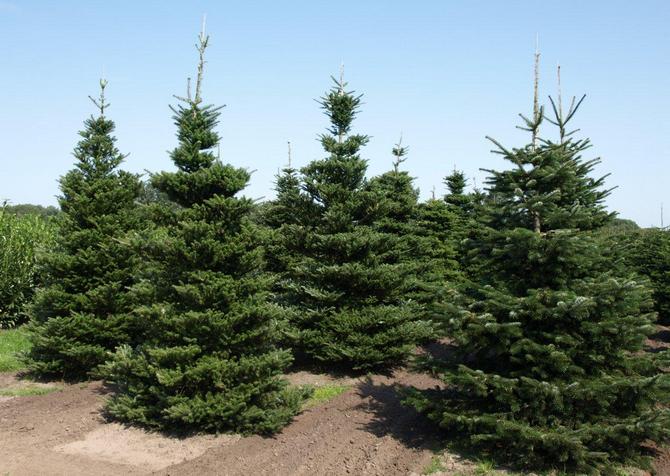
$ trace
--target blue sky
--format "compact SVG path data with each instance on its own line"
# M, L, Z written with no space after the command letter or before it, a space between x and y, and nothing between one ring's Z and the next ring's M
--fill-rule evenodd
M610 208L646 226L659 224L661 202L668 211L664 224L670 223L670 101L668 91L670 72L670 1L420 1L369 0L309 1L60 1L0 0L0 143L0 197L15 203L55 204L59 177L73 165L71 152L84 119L95 111L86 96L97 93L97 81L103 71L109 81L110 117L116 121L118 146L129 155L124 167L135 172L173 169L166 151L176 145L169 104L185 90L186 77L195 74L196 53L193 46L204 12L211 41L203 93L206 102L225 105L220 126L222 159L254 171L246 196L272 198L273 176L286 161L286 141L291 140L296 165L324 156L315 137L328 125L315 101L330 85L329 75L336 74L343 60L350 87L364 94L365 103L355 129L373 137L362 155L369 160L370 176L391 168L390 150L401 132L411 152L406 165L426 198L434 187L443 194L442 177L458 166L481 185L484 175L479 169L506 167L483 136L491 135L509 146L522 145L528 137L516 128L518 112L529 113L532 103L532 63L536 32L541 40L541 97L555 93L555 67L561 62L564 96L587 94L587 99L574 122L594 143L589 155L603 157L598 173L611 173L607 185L618 186L608 201Z

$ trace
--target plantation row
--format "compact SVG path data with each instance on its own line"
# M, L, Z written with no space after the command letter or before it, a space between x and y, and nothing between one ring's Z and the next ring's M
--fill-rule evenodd
M179 145L169 154L177 171L151 174L148 184L119 168L125 157L115 146L114 123L107 117L106 82L102 81L97 115L87 120L75 150L76 166L61 179L60 214L46 223L53 227L35 275L41 280L27 309L32 348L26 359L32 373L76 379L102 377L118 389L106 408L118 420L163 429L273 433L285 426L299 410L308 391L289 387L282 375L294 364L351 370L383 370L404 364L418 345L438 340L454 350L415 364L442 377L445 389L407 392L404 400L468 446L519 466L595 473L640 460L645 442L665 443L670 436L668 352L644 352L645 339L654 332L657 312L669 320L670 238L661 230L630 231L605 208L605 181L591 176L597 161L582 158L590 141L576 138L567 128L581 101L564 111L559 101L547 112L536 102L532 117L524 119L531 142L511 149L492 141L511 168L501 171L490 170L485 191L466 192L466 178L457 170L445 179L449 194L420 203L410 175L400 169L408 150L398 143L392 171L366 180L367 162L360 155L369 138L351 130L362 100L339 78L320 100L331 126L320 138L326 156L297 171L289 165L277 176L275 200L260 204L239 195L250 179L248 172L217 160L219 107L204 104L201 90L207 37L200 35L198 80L173 110ZM23 273L4 251L1 279ZM556 140L543 135L546 123L554 124ZM14 302L3 295L3 317Z

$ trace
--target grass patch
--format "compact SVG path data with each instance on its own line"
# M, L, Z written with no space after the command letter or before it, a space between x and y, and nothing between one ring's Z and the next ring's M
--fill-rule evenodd
M343 393L351 387L344 385L324 385L322 386L314 387L314 390L310 398L304 403L303 408L304 409L312 408L332 399Z
M475 475L480 476L484 476L492 474L494 470L494 464L492 461L485 460L479 461L475 469Z
M0 372L18 371L25 368L24 364L19 359L18 354L29 350L30 344L27 331L22 327L12 329L0 330Z
M447 470L439 456L435 456L433 456L430 462L422 472L423 475L428 475Z
M62 390L62 387L56 386L39 386L29 385L27 386L18 388L0 389L0 396L11 397L37 396L41 395L45 395L53 392Z

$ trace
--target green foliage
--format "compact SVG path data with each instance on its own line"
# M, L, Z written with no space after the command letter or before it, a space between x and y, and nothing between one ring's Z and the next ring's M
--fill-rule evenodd
M597 472L616 463L637 460L643 451L641 445L649 440L661 443L670 437L670 411L658 404L670 400L670 379L667 370L668 355L643 353L644 339L655 330L650 291L629 276L617 274L618 268L609 269L602 245L588 230L597 229L612 218L602 203L608 192L602 189L603 181L589 176L597 161L581 159L588 142L563 136L560 143L543 140L512 151L500 146L500 151L513 167L503 172L492 171L488 182L491 198L488 225L469 245L481 271L474 281L464 283L454 304L446 306L445 316L458 349L456 358L431 362L446 384L446 390L413 392L407 401L453 434L462 436L468 445L485 450L497 458L523 467L568 469L579 472ZM557 112L557 123L566 125Z
M365 178L367 163L359 155L359 149L368 142L368 136L349 133L361 102L361 97L345 90L346 83L335 80L335 86L322 98L321 105L331 124L328 133L321 135L321 143L329 157L311 163L301 170L301 191L306 198L297 202L292 214L301 222L282 226L281 230L287 257L287 268L282 277L283 288L282 299L290 311L290 332L295 351L310 360L342 365L357 369L401 364L417 343L431 335L431 324L422 318L419 304L408 299L407 292L413 287L416 276L414 265L406 259L409 248L398 235L380 228L378 220L385 215L386 202L375 191L368 188Z
M143 324L144 341L138 347L122 346L99 372L120 390L106 407L110 414L121 420L154 428L187 431L232 431L244 433L272 433L286 425L300 409L308 391L289 387L282 375L292 360L290 353L277 348L278 322L283 319L282 309L268 302L271 279L263 272L263 231L250 220L255 205L250 199L235 197L247 184L249 172L219 162L211 151L220 141L214 129L218 122L219 108L201 105L200 84L207 38L201 35L199 76L194 99L190 94L173 110L179 143L170 155L177 168L177 172L163 172L152 177L152 186L177 204L154 203L156 220L148 230L136 238L136 246L144 259L139 281L132 291L139 305L133 312Z
M125 241L126 234L142 225L135 202L140 192L140 182L138 176L118 169L125 157L116 147L113 135L115 123L105 116L104 90L107 83L103 80L101 84L101 99L95 103L100 109L100 115L85 120L85 128L80 133L81 138L74 151L75 167L61 178L59 203L62 211L54 220L59 229L53 247L44 257L42 264L45 275L45 285L36 295L31 311L33 321L30 325L32 346L28 359L28 368L37 374L57 375L72 379L86 378L89 371L106 360L107 353L121 344L133 342L139 337L135 330L136 324L129 314L131 303L126 289L132 284L132 276L138 260Z
M0 330L0 372L18 371L23 369L24 365L21 359L21 355L30 349L30 341L25 325L14 329Z
M0 328L12 327L26 320L27 316L26 304L31 300L35 289L41 282L37 261L39 253L49 247L53 241L55 234L53 224L49 221L35 215L15 215L8 206L1 206L0 211Z

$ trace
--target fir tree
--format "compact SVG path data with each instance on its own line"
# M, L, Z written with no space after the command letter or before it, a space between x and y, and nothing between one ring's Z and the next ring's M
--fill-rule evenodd
M43 262L44 288L37 292L31 311L33 322L30 328L31 349L27 357L28 368L38 374L62 376L73 379L86 378L87 373L105 360L107 353L121 344L134 342L136 323L128 313L131 305L127 291L132 282L136 259L130 248L123 244L125 234L141 226L135 202L140 193L141 185L138 176L118 169L125 157L116 147L113 132L116 124L105 115L108 105L105 98L106 80L100 80L101 90L99 99L90 98L99 109L99 115L86 120L84 130L79 133L82 138L74 150L75 167L61 178L59 203L62 211L55 218L58 228L56 241L51 252L46 255Z
M311 163L302 169L302 191L309 199L295 215L302 217L299 224L285 227L285 242L297 257L284 275L286 285L283 299L291 310L291 324L296 350L313 361L340 364L358 369L399 364L407 357L417 342L431 335L431 324L421 319L417 303L407 300L405 293L414 278L412 267L398 251L402 248L401 237L376 226L385 206L377 201L378 195L368 189L365 177L367 163L359 155L359 151L368 141L368 136L351 133L352 125L361 103L361 97L346 90L346 83L340 78L320 102L331 123L328 133L321 135L321 142L329 157Z
M427 393L413 392L407 401L445 428L495 457L523 466L556 468L564 471L593 472L611 468L616 463L636 459L642 451L641 444L649 440L661 442L670 437L670 411L657 405L670 397L669 375L662 370L662 356L642 352L645 337L653 331L650 293L636 281L612 272L598 242L586 230L597 228L610 218L602 203L607 194L602 180L589 177L595 162L580 157L589 142L564 135L564 127L577 109L572 107L565 119L557 107L555 120L561 127L560 142L542 141L537 133L544 114L537 108L527 124L534 140L523 148L508 150L497 143L500 154L514 166L503 172L492 171L488 183L492 203L488 229L473 246L485 272L463 288L459 306L453 306L449 315L452 333L460 353L454 360L430 362L447 384L447 389Z
M299 218L295 214L295 210L300 208L300 203L304 199L300 187L301 183L298 169L294 168L292 162L292 156L291 143L288 141L288 163L275 178L275 186L276 198L270 202L269 206L264 216L264 222L273 229L277 229L286 224L294 224L299 222Z
M409 229L416 214L416 208L418 203L419 191L413 185L414 179L405 171L400 171L400 165L407 160L409 148L402 145L402 137L392 150L392 154L394 158L392 170L370 180L367 186L368 190L377 195L377 202L381 208L376 221L377 227L381 230L402 236L411 233Z
M397 261L405 263L408 272L414 274L405 293L407 298L417 301L421 306L423 315L427 317L432 314L432 306L448 280L452 279L456 272L457 264L450 234L453 230L453 217L446 209L439 210L439 205L428 211L419 204L419 191L413 184L414 180L407 171L400 171L401 164L406 161L409 148L402 145L402 137L391 151L394 158L392 170L370 180L367 189L373 193L378 207L378 214L374 226L377 230L395 235L397 242ZM435 214L428 218L430 212Z
M655 308L659 316L659 323L666 325L670 324L670 232L664 229L650 228L652 229L632 230L624 228L603 238L606 244L613 247L615 253L623 257L623 263L630 269L649 280L649 285L653 293Z
M275 346L277 338L276 323L280 316L279 308L268 303L269 278L262 271L262 231L249 220L255 203L251 199L235 197L249 181L249 172L220 162L211 150L220 142L216 130L221 108L202 104L201 85L208 37L201 33L197 47L200 57L194 97L190 93L173 110L179 144L170 155L178 170L152 176L152 185L180 206L168 206L150 235L142 239L146 258L143 279L134 291L145 304L135 311L147 323L146 340L138 349L123 346L101 372L119 387L119 392L108 405L109 413L122 420L165 429L271 433L285 425L299 409L304 392L289 390L282 374L292 359L290 353Z
M282 232L282 227L300 224L310 212L310 204L309 199L301 190L301 177L298 169L294 168L292 162L291 142L288 142L288 164L276 175L275 186L276 197L264 206L260 213L261 217L261 223L269 228L266 258L268 270L275 273L284 273L289 266L289 261L297 257L288 250L292 247L284 242L286 234Z
M461 171L455 169L451 174L444 178L444 182L448 189L448 193L445 197L445 201L457 210L462 211L465 215L469 210L471 201L471 197L465 192L467 181L465 174Z
M445 202L450 211L454 214L455 218L452 227L452 231L449 237L455 245L460 265L462 269L467 269L470 267L465 259L465 254L462 248L464 239L476 232L478 228L479 217L476 212L478 209L477 195L465 192L467 181L465 174L461 171L454 169L454 171L444 179L444 184L447 186L448 192L444 197Z

